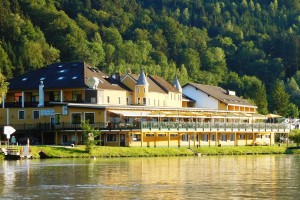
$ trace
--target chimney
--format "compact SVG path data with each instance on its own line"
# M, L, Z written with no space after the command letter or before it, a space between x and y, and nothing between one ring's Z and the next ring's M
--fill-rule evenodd
M43 81L40 81L39 90L39 102L38 107L44 107L44 88L43 90L44 86Z
M115 78L118 82L119 80L120 82L121 76L120 72L116 72L115 74Z

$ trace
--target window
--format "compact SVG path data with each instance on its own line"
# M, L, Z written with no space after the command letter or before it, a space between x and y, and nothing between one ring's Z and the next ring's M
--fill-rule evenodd
M137 89L137 93L140 93L140 88L138 87Z
M265 135L265 138L270 138L270 135Z
M234 134L230 134L230 141L235 141L235 135Z
M182 137L182 141L188 141L188 135L187 134L183 134Z
M225 134L221 134L221 141L227 141L227 135Z
M110 103L110 98L111 97L107 96L107 103Z
M146 98L143 98L143 105L146 105Z
M178 134L170 134L170 137L178 137Z
M239 139L245 139L245 134L240 134L239 137Z
M49 92L49 101L59 101L60 97L60 92L56 91L52 92Z
M25 119L25 111L23 110L19 110L18 113L18 119Z
M126 104L129 105L129 98L127 96L126 100Z
M156 106L156 100L154 98L154 106Z
M107 142L116 142L116 134L107 134Z
M32 102L37 102L38 98L38 94L35 92L30 94L31 98L30 97L31 101Z
M15 98L14 96L15 100L14 98L15 102L21 102L22 100L22 93L15 93Z
M72 113L71 116L71 120L72 124L81 124L81 113Z
M216 140L216 136L215 135L211 135L211 141L215 141Z
M40 117L40 111L36 110L34 110L33 113L33 119L39 119Z
M262 139L262 135L261 134L257 134L256 137L256 138L261 139Z
M144 93L146 93L146 88L144 88Z
M146 134L146 137L154 137L154 134Z
M60 125L60 114L55 114L55 125Z
M118 97L118 101L120 105L121 103L121 97Z
M248 138L249 139L253 139L253 135L249 135Z
M138 98L138 104L140 104L140 98Z
M207 143L208 139L208 135L206 134L202 134L202 141L206 141Z
M62 135L62 143L67 143L68 141L68 135Z
M75 102L82 102L82 95L81 91L73 91L72 94L72 100Z
M139 134L133 134L133 141L141 141L141 135Z
M85 113L85 121L87 121L91 124L94 124L95 122L95 113Z

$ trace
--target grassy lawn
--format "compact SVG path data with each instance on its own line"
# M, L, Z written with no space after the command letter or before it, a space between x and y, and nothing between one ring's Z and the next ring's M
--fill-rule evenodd
M271 154L300 154L300 149L288 149L286 145L276 146L254 146L222 147L205 147L193 148L189 149L185 147L179 148L164 148L130 147L113 147L103 146L105 147L96 146L93 150L91 154L86 153L84 146L77 146L73 147L65 146L31 146L30 151L33 158L40 158L40 154L41 150L47 158L77 158L100 157L143 157L184 156L192 156L196 154L201 155L242 155ZM5 157L1 154L0 159L2 159Z

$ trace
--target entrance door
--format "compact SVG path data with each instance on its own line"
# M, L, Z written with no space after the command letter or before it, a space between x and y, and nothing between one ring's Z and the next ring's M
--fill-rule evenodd
M120 146L125 146L126 144L126 135L124 134L120 134Z

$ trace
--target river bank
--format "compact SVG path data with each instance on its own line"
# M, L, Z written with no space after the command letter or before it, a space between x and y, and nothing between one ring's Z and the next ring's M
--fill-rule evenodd
M100 147L98 146L94 148L91 154L86 153L84 146L77 146L73 147L65 146L30 146L30 154L33 159L46 158L78 158L101 157L153 157L176 156L189 156L220 155L248 155L271 154L300 154L300 149L292 149L282 146L251 146L229 147L214 147L184 148L186 147L178 148L158 148L136 147L112 147L104 146ZM1 156L2 160L4 157L2 154Z

